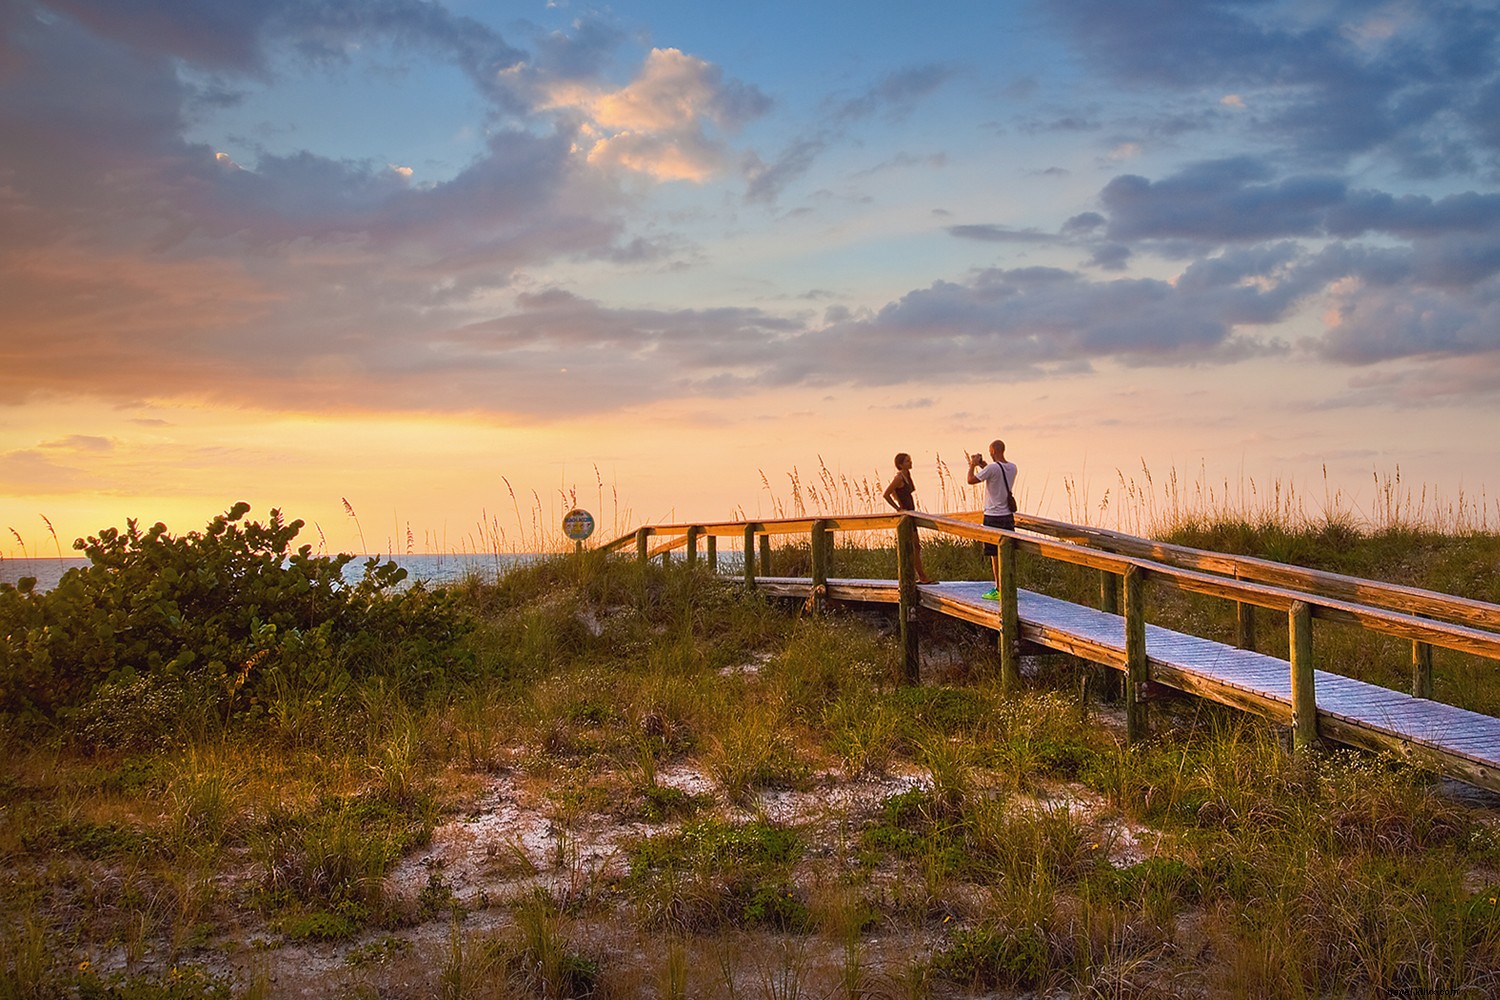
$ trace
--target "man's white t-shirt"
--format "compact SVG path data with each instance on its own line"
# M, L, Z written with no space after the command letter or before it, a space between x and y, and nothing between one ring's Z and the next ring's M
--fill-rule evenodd
M975 477L985 483L985 497L984 515L1003 516L1015 513L1006 502L1008 480L1009 492L1014 493L1017 466L1010 462L992 462L975 472Z

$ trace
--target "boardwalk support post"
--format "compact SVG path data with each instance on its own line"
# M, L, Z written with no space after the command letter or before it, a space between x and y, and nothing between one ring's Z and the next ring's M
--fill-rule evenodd
M1289 611L1289 642L1291 661L1291 694L1293 713L1293 745L1295 750L1307 750L1317 746L1318 736L1313 658L1312 609L1308 603L1295 600Z
M828 549L825 538L828 534L828 520L818 519L813 522L810 535L812 589L810 605L815 614L821 614L825 608L828 578Z
M1256 613L1256 605L1247 602L1241 601L1236 603L1236 646L1241 649L1252 652L1256 650L1255 617Z
M908 515L903 515L897 525L897 556L900 632L902 644L902 673L904 682L914 684L920 682L920 664L918 630L919 593L915 566L917 539L916 522Z
M709 572L716 575L718 570L717 536L709 534L706 539L706 558Z
M636 531L636 547L638 559L643 563L649 559L649 539L651 532L651 528L643 526Z
M686 562L690 568L696 565L698 557L698 538L702 529L696 525L687 527L686 536Z
M1146 642L1145 589L1145 571L1138 566L1130 565L1124 575L1124 601L1126 670L1125 681L1125 714L1127 742L1134 743L1147 735L1149 721L1143 696L1148 673Z
M1411 695L1416 698L1431 699L1433 691L1432 679L1433 649L1430 644L1417 640L1413 640L1411 650Z
M1021 680L1020 667L1020 633L1017 586L1017 550L1014 538L1007 535L998 541L1000 622L1001 632L999 643L1001 666L1001 695L1008 697L1019 693Z
M1111 571L1101 569L1099 573L1100 591L1100 611L1112 615L1119 615L1119 577ZM1102 687L1101 694L1104 699L1111 702L1119 701L1121 694L1121 683L1117 671L1106 666L1096 668L1102 675Z
M755 586L755 552L756 526L754 522L748 522L744 529L744 549L743 572L746 589L753 590Z
M759 542L760 576L771 576L771 538L769 533L761 533Z

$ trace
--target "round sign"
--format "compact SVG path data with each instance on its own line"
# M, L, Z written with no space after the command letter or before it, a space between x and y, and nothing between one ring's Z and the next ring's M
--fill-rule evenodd
M576 541L581 541L588 538L594 532L595 524L593 516L587 511L580 508L575 508L564 514L562 523L565 535L570 539Z

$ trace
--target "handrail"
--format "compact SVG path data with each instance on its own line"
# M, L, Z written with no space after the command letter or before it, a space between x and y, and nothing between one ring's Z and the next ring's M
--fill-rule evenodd
M1024 514L1017 517L1018 526L1075 543L1124 554L1139 555L1163 563L1227 575L1250 581L1288 587L1325 597L1457 622L1500 631L1500 605L1413 587L1281 563L1250 556L1221 553L1151 540L1103 529L1087 527Z
M640 534L683 536L651 550L652 556L685 545L689 527L704 535L742 537L752 524L757 535L809 534L818 522L827 530L875 530L894 527L907 517L920 526L946 535L994 544L1004 538L1013 539L1018 549L1051 559L1119 575L1136 565L1154 580L1182 590L1288 613L1300 602L1307 604L1314 618L1352 624L1389 635L1500 660L1500 634L1472 623L1500 625L1500 606L1451 595L1244 557L1213 553L1028 515L1017 515L1018 526L1053 536L1049 539L981 525L975 511L949 515L905 512L647 526L604 545L604 551L614 551L637 539Z
M1171 577L1171 569L1199 571L1193 591L1239 601L1204 581L1217 576L1317 598L1314 615L1353 623L1355 616L1337 614L1351 605L1400 613L1402 619L1437 619L1486 631L1500 631L1500 605L1435 591L1261 559L1184 546L1026 514L1016 514L1017 528L1052 536L1072 546L1157 564L1157 575ZM785 519L649 526L650 534L679 534L694 525L702 534L739 537L746 523L755 523L764 534L779 535L810 533L815 517L789 517ZM978 511L949 514L912 513L921 526L971 540L994 543L996 528L982 528ZM894 527L901 514L851 514L823 519L832 531L871 531ZM1126 562L1066 558L1058 548L1042 554L1114 573L1124 573ZM1271 597L1272 591L1245 591L1247 602L1267 609L1288 610L1291 602L1249 600L1254 594ZM636 536L633 531L606 544L606 553L632 542ZM1025 549L1038 550L1027 537L1019 535ZM971 532L959 527L959 521L973 527ZM686 543L684 537L671 547Z
M1500 627L1500 605L1246 557L1204 551L1021 514L1016 524L1030 533L984 526L978 513L939 514L905 511L887 514L648 526L606 544L603 551L616 551L632 541L641 560L687 545L689 564L697 559L697 537L707 535L710 565L716 567L715 538L725 536L742 538L744 586L755 589L758 577L770 577L770 536L807 532L813 559L807 608L820 613L830 590L829 565L833 530L896 529L897 599L902 646L902 677L909 682L920 678L916 621L925 600L915 580L917 529L994 544L997 551L998 615L989 625L999 633L1000 689L1006 696L1019 689L1022 627L1018 612L1017 573L1019 552L1100 571L1100 609L1111 615L1123 612L1124 653L1099 661L1124 673L1125 731L1131 743L1149 731L1147 700L1153 674L1146 643L1145 585L1149 582L1236 602L1237 645L1255 649L1254 608L1270 608L1287 616L1293 748L1304 749L1319 742L1319 723L1312 631L1314 618L1340 622L1411 641L1412 697L1432 697L1432 647L1444 647L1500 662L1500 631L1477 626ZM1500 791L1500 779L1464 760L1449 761L1448 768ZM1343 723L1333 718L1329 727L1349 739ZM1385 746L1382 739L1364 735L1362 745ZM1118 584L1123 583L1123 609L1118 608ZM1282 710L1255 708L1280 719ZM669 536L653 548L652 535ZM785 580L770 585L784 592Z

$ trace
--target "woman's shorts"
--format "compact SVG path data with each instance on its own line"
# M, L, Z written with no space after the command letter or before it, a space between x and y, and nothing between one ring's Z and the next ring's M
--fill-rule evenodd
M1015 530L1015 520L1013 514L1003 515L995 515L985 514L983 518L983 524L988 527L994 527L1009 530ZM998 553L997 545L987 542L984 547L986 556L995 557Z

